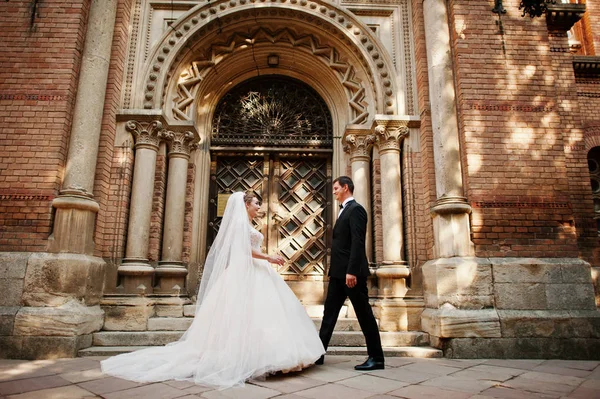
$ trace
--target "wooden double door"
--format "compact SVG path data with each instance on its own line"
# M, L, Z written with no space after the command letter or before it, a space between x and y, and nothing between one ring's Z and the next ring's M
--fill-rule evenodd
M262 202L261 215L254 221L256 228L264 234L263 250L271 254L278 253L286 259L285 265L277 267L278 271L300 298L305 297L307 303L318 299L322 284L315 286L305 285L310 282L322 282L327 272L328 253L331 231L331 205L332 201L331 184L331 154L322 154L238 153L213 153L211 159L211 179L207 244L210 246L218 231L224 205L229 194L239 191L254 191Z

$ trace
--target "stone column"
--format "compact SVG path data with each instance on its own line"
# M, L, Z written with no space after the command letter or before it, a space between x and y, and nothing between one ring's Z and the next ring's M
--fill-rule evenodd
M401 319L405 318L406 307L402 299L407 290L406 279L410 273L407 263L403 257L404 245L402 205L401 170L400 146L402 141L409 133L408 120L394 117L377 116L373 124L373 128L377 141L380 159L383 244L383 259L379 260L376 272L379 287L380 329L384 331L395 331L401 328Z
M344 150L350 154L350 159L352 171L352 177L355 187L353 195L357 202L363 206L369 215L367 227L366 246L366 252L369 262L373 261L372 223L371 212L371 208L370 153L376 137L370 134L370 130L360 129L346 129Z
M126 292L152 293L154 269L148 262L149 237L156 165L157 154L159 147L160 139L164 136L162 123L158 121L148 122L129 121L126 125L126 129L133 134L136 140L135 147L135 158L127 240L125 257L118 269L121 284Z
M445 0L424 0L423 4L427 53L432 128L437 200L431 210L433 218L435 246L435 257L446 258L457 256L474 256L473 245L470 240L469 216L471 208L464 196L461 164L455 93L447 10Z
M59 195L53 202L53 206L56 210L54 229L49 241L49 252L66 252L92 255L94 250L93 238L96 215L100 207L93 198L93 190L107 83L117 5L117 0L107 0L105 1L93 1L90 8L87 30L83 52L67 160L62 188Z
M374 130L380 155L381 177L382 213L383 245L383 255L377 275L383 277L406 278L409 274L409 270L403 257L404 249L401 178L400 151L400 143L409 132L407 120L397 120L389 118L374 120ZM383 292L384 296L390 295L392 292Z
M169 160L163 236L161 261L156 269L157 283L157 289L162 293L168 293L177 294L184 293L185 279L188 272L186 267L182 261L185 205L188 169L190 154L193 147L191 143L194 139L194 135L191 131L179 132L168 131L165 134L169 148L168 156Z

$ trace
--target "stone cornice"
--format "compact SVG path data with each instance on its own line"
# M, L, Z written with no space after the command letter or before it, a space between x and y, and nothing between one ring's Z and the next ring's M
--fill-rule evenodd
M573 56L573 67L576 74L584 76L594 77L600 76L600 56Z
M547 26L550 31L563 31L565 32L571 29L575 23L579 21L583 16L586 10L586 4L564 4L548 4L546 15Z

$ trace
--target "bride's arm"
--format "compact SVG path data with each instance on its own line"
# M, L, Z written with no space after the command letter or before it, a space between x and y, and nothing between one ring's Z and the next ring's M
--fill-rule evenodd
M278 265L283 265L285 261L282 257L278 255L272 256L255 249L252 249L252 257L257 259L266 260L271 263L280 264Z

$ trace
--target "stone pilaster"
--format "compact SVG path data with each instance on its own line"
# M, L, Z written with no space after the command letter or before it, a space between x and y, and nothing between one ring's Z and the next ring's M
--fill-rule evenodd
M120 283L127 292L152 293L154 269L149 263L148 259L149 237L155 174L157 153L161 139L164 135L163 125L161 121L141 122L133 120L126 123L126 128L135 137L135 158L127 240L125 258L118 269Z
M434 234L434 258L422 266L426 309L422 316L422 328L432 335L434 344L437 338L470 337L498 337L500 333L499 319L495 309L486 309L489 305L489 268L486 263L474 259L474 247L470 239L470 225L469 216L471 209L464 195L454 81L448 20L447 2L443 0L424 0L423 5L430 99L436 191L436 201L431 208ZM453 298L452 303L446 298Z
M185 205L188 165L191 152L198 143L192 144L195 138L194 134L190 131L175 132L167 131L165 135L169 149L168 155L169 161L163 237L161 261L156 269L157 282L156 287L162 293L168 293L177 294L184 293L185 280L188 273L187 269L182 261Z
M351 128L347 128L344 139L344 151L350 154L350 159L352 171L352 177L355 187L353 195L357 202L363 206L370 217L371 213L371 189L370 174L371 150L375 141L375 136L371 135L370 129ZM366 252L369 262L373 261L372 221L369 216L367 228L366 245Z

